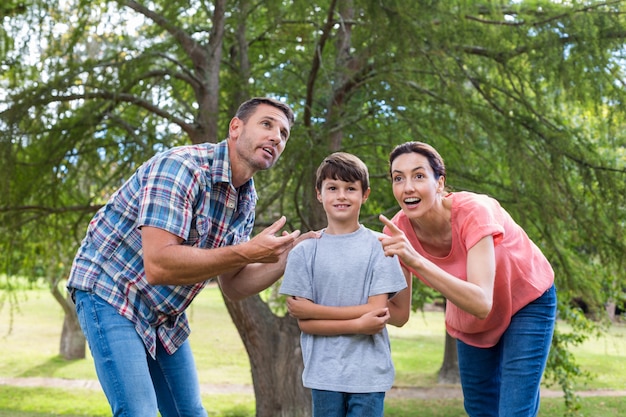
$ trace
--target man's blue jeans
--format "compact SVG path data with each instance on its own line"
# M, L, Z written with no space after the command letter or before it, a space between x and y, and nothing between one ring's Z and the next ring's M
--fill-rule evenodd
M384 402L385 392L365 393L347 393L312 389L313 417L382 417L384 410Z
M551 344L556 316L556 292L553 285L548 291L514 315L508 328L496 346L489 348L476 348L457 340L459 367L466 411L470 417L534 417L538 414L540 399L540 385Z
M135 329L133 323L119 314L114 308L99 297L90 292L76 291L75 296L76 309L79 321L88 342L95 363L97 375L115 416L136 417L157 417L157 409L163 417L206 417L207 413L202 406L198 380L193 356L187 340L173 355L168 355L159 341L157 345L156 360L152 359Z

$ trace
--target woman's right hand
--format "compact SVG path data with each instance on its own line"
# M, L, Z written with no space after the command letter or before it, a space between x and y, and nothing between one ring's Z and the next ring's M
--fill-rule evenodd
M390 230L391 235L383 235L378 238L382 245L385 255L390 257L396 255L406 265L414 266L415 262L420 260L423 257L415 250L402 230L401 230L385 216L381 214L378 219Z

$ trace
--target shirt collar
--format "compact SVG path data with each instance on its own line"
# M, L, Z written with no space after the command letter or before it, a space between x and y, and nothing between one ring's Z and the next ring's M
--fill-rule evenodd
M214 146L213 160L211 166L211 180L213 184L220 183L227 183L232 185L232 174L227 139L225 139ZM248 181L239 187L239 191L247 192L249 190L254 188L254 183L252 177Z
M213 160L211 164L211 175L213 183L231 183L232 172L231 171L227 140L223 140L215 145L214 148Z

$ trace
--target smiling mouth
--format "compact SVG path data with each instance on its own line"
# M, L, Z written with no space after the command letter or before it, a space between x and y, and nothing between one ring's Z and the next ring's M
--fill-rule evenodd
M268 153L270 156L274 156L274 152L273 148L268 147L264 147L262 148L264 152Z
M417 204L422 201L421 200L420 198L415 198L416 197L412 198L408 198L404 199L404 203L408 205L413 205Z

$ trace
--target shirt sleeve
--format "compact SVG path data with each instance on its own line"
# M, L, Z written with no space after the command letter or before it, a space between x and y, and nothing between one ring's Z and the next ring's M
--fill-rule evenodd
M311 260L307 260L306 254L304 241L292 249L288 256L285 270L279 293L285 295L302 297L310 300L314 300L313 290L311 281L312 279L310 272L311 268L310 264Z
M199 187L198 175L188 165L185 161L178 157L170 155L158 158L146 166L142 176L142 186L139 190L141 205L138 221L138 226L148 226L161 228L181 238L186 239L192 221L194 196L198 193Z
M398 258L397 256L389 257L385 256L381 248L380 253L376 253L376 259L374 267L374 275L370 289L370 296L381 294L388 294L390 299L400 291L406 288L407 284Z
M475 199L466 201L460 204L456 213L460 235L466 248L469 249L485 237L490 235L493 236L495 247L501 242L504 236L504 227L502 221L501 211L502 209L496 201L488 197L477 195Z

